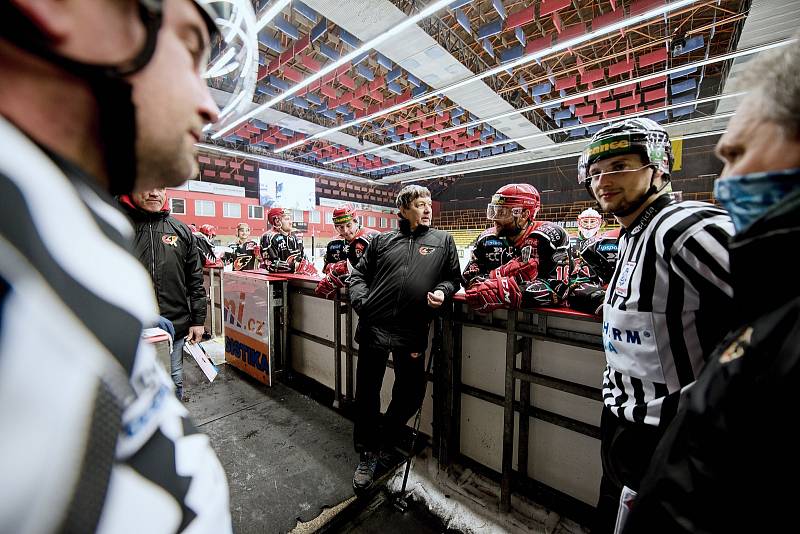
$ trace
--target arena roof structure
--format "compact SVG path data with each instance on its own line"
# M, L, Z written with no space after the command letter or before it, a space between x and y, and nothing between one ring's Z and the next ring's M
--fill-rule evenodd
M585 138L609 122L625 116L646 116L666 125L673 136L693 137L723 130L742 93L731 82L757 53L788 41L800 21L800 4L791 0L435 0L255 0L258 35L257 81L249 111L208 132L207 143L225 149L250 153L359 182L381 184L438 179L576 154ZM211 82L221 99L234 81L223 76Z

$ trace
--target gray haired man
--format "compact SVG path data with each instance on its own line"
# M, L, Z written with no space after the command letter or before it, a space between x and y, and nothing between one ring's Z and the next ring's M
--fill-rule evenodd
M430 192L425 187L410 185L401 189L396 201L400 219L399 228L376 236L349 277L349 294L352 306L360 318L356 335L359 346L355 406L354 445L361 458L353 479L354 490L359 491L369 488L372 484L380 450L390 448L409 419L421 406L426 389L425 358L431 321L437 309L459 289L461 276L455 242L449 233L431 228L432 204ZM380 417L380 392L386 365L390 352L393 356L395 378L391 402L384 417Z

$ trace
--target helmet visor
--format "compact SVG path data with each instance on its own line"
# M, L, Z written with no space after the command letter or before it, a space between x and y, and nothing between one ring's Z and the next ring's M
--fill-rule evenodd
M523 209L519 207L515 207L501 206L489 203L487 207L487 219L491 221L498 220L506 220L516 216L521 216Z

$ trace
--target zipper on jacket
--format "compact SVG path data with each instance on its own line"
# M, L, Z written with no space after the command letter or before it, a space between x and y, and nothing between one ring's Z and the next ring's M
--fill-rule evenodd
M152 275L154 286L156 282L155 257L156 252L154 244L152 225L152 222L148 222L149 233L150 237L151 253L151 263Z
M413 233L409 238L409 243L406 260L404 266L405 271L396 302L394 313L395 318L399 309L399 304L405 288L408 276L409 266L411 260L412 254L411 254L413 246Z

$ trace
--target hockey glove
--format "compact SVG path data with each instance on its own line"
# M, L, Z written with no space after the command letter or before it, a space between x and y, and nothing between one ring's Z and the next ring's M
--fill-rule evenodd
M538 260L532 258L523 262L519 258L515 258L495 269L490 272L490 278L497 278L501 277L512 278L518 276L521 281L530 281L536 279L538 272Z
M481 281L474 284L466 291L466 299L468 304L477 311L483 313L489 313L494 310L501 308L518 309L520 305L522 296L520 289L517 283L513 278L501 277L497 277Z
M318 283L315 289L315 295L328 299L333 299L338 292L340 288L345 287L344 282L338 277L330 273Z
M328 273L332 273L336 276L341 277L346 277L349 273L349 265L347 260L342 260L329 265Z
M320 275L311 262L304 258L296 264L295 270L295 274L297 274L316 277Z

